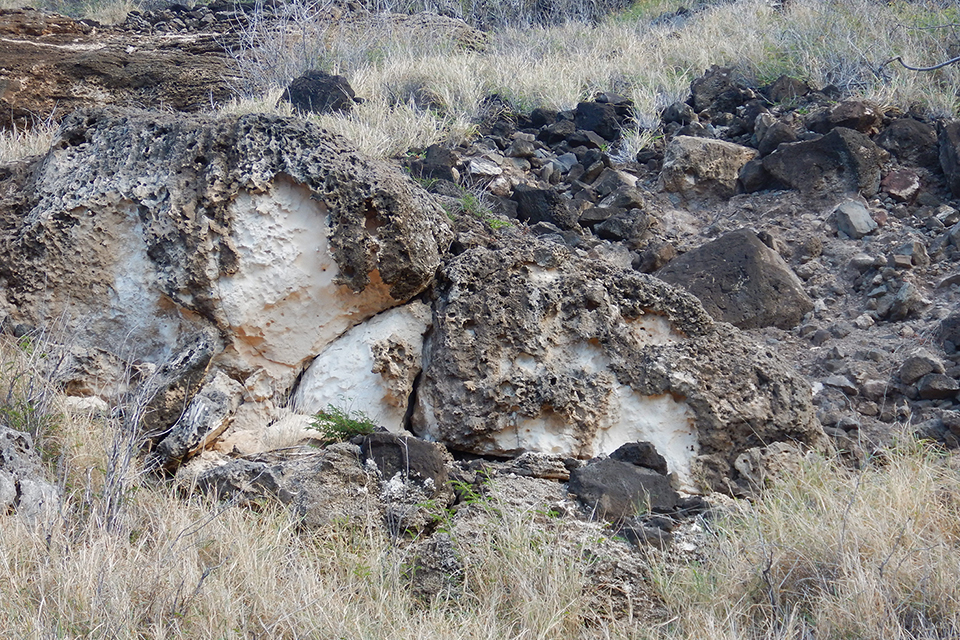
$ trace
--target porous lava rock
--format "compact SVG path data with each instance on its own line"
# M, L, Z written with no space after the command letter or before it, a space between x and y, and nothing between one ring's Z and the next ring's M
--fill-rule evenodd
M55 513L60 507L60 490L47 480L40 454L36 448L30 434L16 430L0 423L0 516L15 513L28 520L35 520L43 516Z
M742 450L785 439L812 444L819 442L822 433L813 413L809 386L770 350L755 346L730 325L714 323L694 297L655 278L581 257L555 244L528 238L496 248L472 247L445 265L434 309L434 327L424 344L424 368L411 424L415 433L463 452L508 456L534 451L586 458L612 453L626 442L649 441L687 491L713 487L728 489L737 482L733 462Z
M695 295L714 319L732 323L742 329L774 326L785 329L794 327L805 314L813 309L813 302L804 291L802 282L779 255L759 240L756 233L748 229L740 229L726 234L673 260L657 273L658 277L669 283L681 286Z
M196 336L213 332L221 343L203 364L209 378L220 368L260 400L286 395L302 366L349 327L411 298L430 284L451 236L444 212L430 197L395 168L361 157L347 141L305 121L266 115L199 117L113 109L80 111L68 117L50 152L23 170L10 173L0 192L9 195L0 202L0 275L3 283L0 307L13 321L42 326L58 318L77 344L110 350L127 360L161 364L179 355Z

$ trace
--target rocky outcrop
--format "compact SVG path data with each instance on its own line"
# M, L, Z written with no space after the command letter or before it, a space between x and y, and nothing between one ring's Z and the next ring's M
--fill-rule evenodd
M23 8L19 10L0 10L0 56L0 126L29 125L36 119L59 118L77 108L108 104L173 109L192 112L226 102L233 96L237 72L236 66L212 34L187 34L162 38L132 37L92 23Z
M424 370L412 423L415 433L464 452L506 456L535 451L585 458L611 453L627 442L650 441L686 490L737 483L733 462L742 450L784 439L816 444L821 435L813 415L808 386L768 350L758 349L727 325L715 325L695 298L650 277L580 258L555 244L532 241L493 249L477 247L460 255L446 267L434 313L434 327L424 347Z
M116 352L126 360L160 364L179 355L196 336L214 330L222 343L203 365L206 370L221 369L241 383L254 376L267 391L255 394L262 400L287 393L303 365L353 325L413 297L429 284L451 237L442 210L409 180L385 165L363 159L345 141L303 121L267 116L191 118L144 112L97 110L78 113L67 119L52 151L29 169L8 178L19 184L4 186L2 251L3 309L13 320L39 326L61 317L76 343ZM389 369L389 355L380 355L384 369Z
M0 516L15 513L28 520L35 520L43 516L55 513L60 506L60 491L47 480L39 452L35 449L32 437L27 433L15 430L0 423Z

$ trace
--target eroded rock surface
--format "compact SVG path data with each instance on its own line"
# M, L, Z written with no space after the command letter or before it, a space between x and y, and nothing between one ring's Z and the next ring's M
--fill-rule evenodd
M500 249L476 247L460 255L445 268L440 297L435 306L434 327L424 347L424 371L413 419L414 432L460 451L509 456L532 450L584 458L611 453L626 442L650 441L686 490L737 481L732 463L743 449L785 439L816 444L822 435L813 415L809 387L769 350L757 348L728 326L715 324L695 298L656 279L581 258L556 245L533 241Z
M203 365L209 372L219 368L241 383L256 375L260 400L287 392L304 364L353 325L413 297L430 283L450 236L443 210L398 171L359 156L346 141L306 122L270 116L198 118L121 110L90 110L70 115L51 151L26 170L11 174L3 188L0 274L3 279L1 310L13 320L41 327L59 317L76 343L116 352L126 360L162 363L179 354L196 336L214 330L223 343Z
M0 515L15 513L29 520L34 520L46 514L54 513L59 508L60 494L59 489L47 480L39 452L35 449L32 437L27 433L15 430L0 423Z

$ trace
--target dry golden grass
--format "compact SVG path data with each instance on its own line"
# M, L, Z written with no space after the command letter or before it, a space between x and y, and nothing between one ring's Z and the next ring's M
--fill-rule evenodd
M668 568L661 566L659 587L675 616L674 629L677 637L697 637L698 629L714 629L718 638L952 638L960 634L960 469L958 460L922 443L906 442L900 447L870 462L859 472L833 461L810 455L797 474L779 478L754 505L745 504L715 524L715 545L707 551L704 564Z
M35 124L32 128L25 130L0 130L0 163L35 155L45 154L49 149L51 141L56 133L57 128L51 122Z
M0 519L0 636L23 638L357 638L492 639L644 638L735 639L950 638L960 634L960 462L927 445L908 442L855 471L824 457L810 455L796 473L774 480L759 499L727 506L724 517L709 522L695 563L649 555L652 579L649 588L667 611L633 611L633 617L596 624L600 612L585 595L590 590L581 555L542 514L508 507L494 485L484 505L447 525L464 562L463 587L429 603L416 600L407 587L408 560L377 520L343 521L324 530L303 530L294 514L268 500L251 509L183 494L172 482L143 473L136 456L127 459L122 426L107 413L83 413L45 386L36 369L56 352L38 340L14 342L4 338L0 346L4 422L34 431L65 497L60 512L32 523L12 514Z
M363 140L363 146L380 155L391 155L414 139L419 147L464 135L466 122L476 118L482 97L495 93L509 100L522 112L540 106L567 110L600 90L614 90L635 100L639 130L628 135L621 153L628 157L649 141L663 107L688 96L690 82L713 64L735 65L749 82L759 86L784 73L800 77L819 87L834 83L848 94L903 107L919 104L936 116L955 115L960 76L953 66L934 73L916 73L892 66L880 73L880 63L898 54L918 65L949 59L953 30L926 27L956 23L956 8L935 3L796 0L779 12L764 0L742 0L731 3L706 4L682 21L651 21L659 13L678 8L681 2L638 2L632 10L595 24L572 22L557 26L499 30L490 34L488 46L482 51L460 48L451 39L410 37L409 33L383 28L369 33L345 35L318 25L310 46L281 47L276 39L264 54L248 51L246 64L258 69L255 77L279 86L291 79L293 70L314 66L345 75L359 94L371 103L346 119L326 118L324 125ZM434 108L403 108L416 91L432 96ZM261 55L270 60L270 69L283 69L288 76L267 77L254 62Z

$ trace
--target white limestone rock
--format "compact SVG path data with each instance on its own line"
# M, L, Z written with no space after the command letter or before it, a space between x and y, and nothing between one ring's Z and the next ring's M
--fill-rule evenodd
M424 370L412 422L413 432L459 451L511 457L530 451L585 458L608 454L630 441L651 442L685 491L734 490L743 480L733 462L747 449L779 441L818 444L823 436L814 414L809 385L769 350L752 344L730 325L714 323L694 297L648 276L577 256L560 246L525 238L524 242L495 248L473 247L446 265L434 312L434 324L424 347Z

